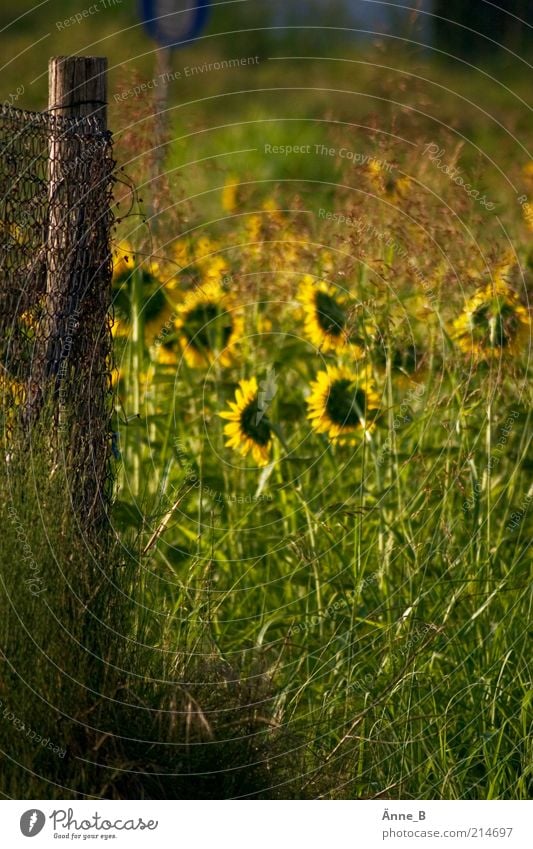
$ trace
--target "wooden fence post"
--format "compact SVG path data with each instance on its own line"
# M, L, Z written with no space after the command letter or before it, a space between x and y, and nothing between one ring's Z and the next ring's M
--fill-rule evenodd
M98 122L99 128L104 132L107 128L107 58L78 56L76 57L52 57L49 61L49 98L48 109L54 114L66 117L80 118L91 117Z
M59 125L51 132L49 159L49 219L47 245L47 267L46 310L48 317L48 340L45 369L45 379L57 376L69 323L77 314L76 270L71 268L76 262L76 250L84 235L79 228L84 226L83 203L79 200L84 187L73 184L80 171L77 161L85 156L81 143ZM52 116L76 119L90 118L102 133L107 129L106 104L107 90L107 59L103 57L54 57L49 60L49 97L48 110Z

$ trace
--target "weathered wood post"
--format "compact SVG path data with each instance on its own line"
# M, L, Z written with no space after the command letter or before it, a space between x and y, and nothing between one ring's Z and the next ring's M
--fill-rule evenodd
M84 525L100 525L106 510L104 491L108 474L108 461L110 386L109 382L111 273L110 243L112 162L106 112L107 92L107 58L83 57L53 57L49 62L49 201L46 255L47 274L43 316L35 358L34 385L39 396L38 409L45 403L51 403L61 462L69 479L73 502Z
M92 200L88 195L84 196L84 189L89 192L90 186L77 185L77 179L84 175L84 159L90 167L91 151L85 149L84 140L75 130L75 125L70 126L60 121L54 122L55 117L71 119L89 118L95 129L103 133L107 129L106 106L106 85L107 59L102 57L54 57L49 60L49 96L48 109L52 119L49 154L49 222L48 226L46 308L49 332L45 369L47 377L56 377L63 357L69 322L76 321L80 295L79 276L76 271L81 265L78 253L86 237L84 230L89 224L86 211ZM80 120L80 133L84 132Z
M74 56L74 57L52 57L49 61L49 99L48 108L54 114L73 118L92 117L102 131L107 129L107 57Z

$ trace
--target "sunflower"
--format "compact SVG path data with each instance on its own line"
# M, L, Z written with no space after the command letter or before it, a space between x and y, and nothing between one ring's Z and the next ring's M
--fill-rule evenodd
M364 368L359 372L345 366L327 367L327 371L320 371L311 386L311 395L307 398L308 416L314 430L319 433L326 433L332 441L338 444L355 444L359 436L364 434L372 429L379 405L379 400L369 370Z
M304 310L304 329L309 341L324 353L337 352L349 346L357 357L363 353L360 344L363 340L353 335L347 299L337 288L324 281L315 281L310 275L306 275L300 289L299 298Z
M230 268L226 259L220 255L220 244L204 235L196 239L196 241L182 239L175 243L172 250L174 259L179 267L179 275L169 275L168 288L176 288L180 275L197 283L201 280L205 282L214 281L219 282L230 273Z
M142 286L142 300L141 307L147 345L151 345L163 326L170 320L172 309L169 292L170 286L164 278L163 268L159 262L147 261L141 266L134 266L133 255L128 250L128 243L120 243L120 254L117 248L114 253L113 302L113 318L112 333L114 338L127 338L131 332L133 273L139 274Z
M183 302L178 308L174 324L178 335L178 340L186 361L192 367L204 367L213 362L218 354L223 367L230 364L237 344L244 331L244 318L241 310L237 308L234 300L217 282L211 281L187 294Z
M224 278L228 276L230 271L230 268L227 261L222 256L215 256L206 264L203 270L203 279L207 282L209 281L222 282Z
M194 246L194 256L197 262L210 261L213 255L218 251L220 246L217 241L205 234L198 237Z
M173 309L167 284L164 280L158 263L151 263L149 268L143 269L143 316L145 324L145 339L148 346L152 345L155 339L159 336L162 329L172 323Z
M234 448L244 457L251 452L254 460L258 466L262 467L268 464L272 438L272 428L268 420L259 409L258 392L258 386L255 376L249 380L241 380L235 394L235 402L229 402L230 411L219 413L220 417L228 421L224 428L224 433L227 438L226 447Z
M172 254L174 259L181 270L186 269L194 260L194 251L189 239L182 238L175 242L172 248Z
M452 334L462 351L480 360L497 358L504 355L515 355L527 339L531 326L531 320L527 310L523 307L514 291L501 278L494 284L492 283L479 290L469 299L461 316L454 321Z

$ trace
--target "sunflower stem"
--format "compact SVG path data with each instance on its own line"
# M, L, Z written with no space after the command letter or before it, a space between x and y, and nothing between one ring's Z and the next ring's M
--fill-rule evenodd
M398 507L398 519L403 519L404 511L401 491L400 472L398 458L396 434L396 430L394 426L394 406L392 374L392 365L389 349L386 359L386 377L387 395L388 417L389 436L391 447L390 453L393 469L393 476L396 482L397 499Z
M296 494L303 508L309 533L309 537L311 549L312 561L311 559L316 595L317 611L319 619L319 632L321 639L323 636L323 625L321 583L318 568L318 556L316 548L316 541L313 527L312 514L299 486L297 484L294 488Z
M144 356L144 334L142 308L142 302L143 288L141 268L137 263L132 273L131 310L132 337L130 378L131 382L133 407L135 414L140 415L141 409L141 394L140 387ZM132 490L135 497L139 497L140 489L141 445L140 430L136 430L132 452Z
M486 527L487 563L490 567L491 555L491 495L492 473L492 392L493 385L492 376L492 361L490 366L488 395L486 432L486 451L487 457L486 480L486 500L487 510Z

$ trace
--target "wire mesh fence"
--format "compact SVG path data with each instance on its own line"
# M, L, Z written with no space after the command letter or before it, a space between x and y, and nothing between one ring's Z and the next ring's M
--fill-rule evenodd
M111 135L93 117L69 118L5 107L0 108L0 393L2 397L3 439L8 460L16 432L30 439L33 429L47 419L51 456L56 465L62 464L67 474L74 505L86 526L99 525L105 516L111 481L109 467L112 363L110 301L112 267L109 241L112 222L111 202L114 170Z

